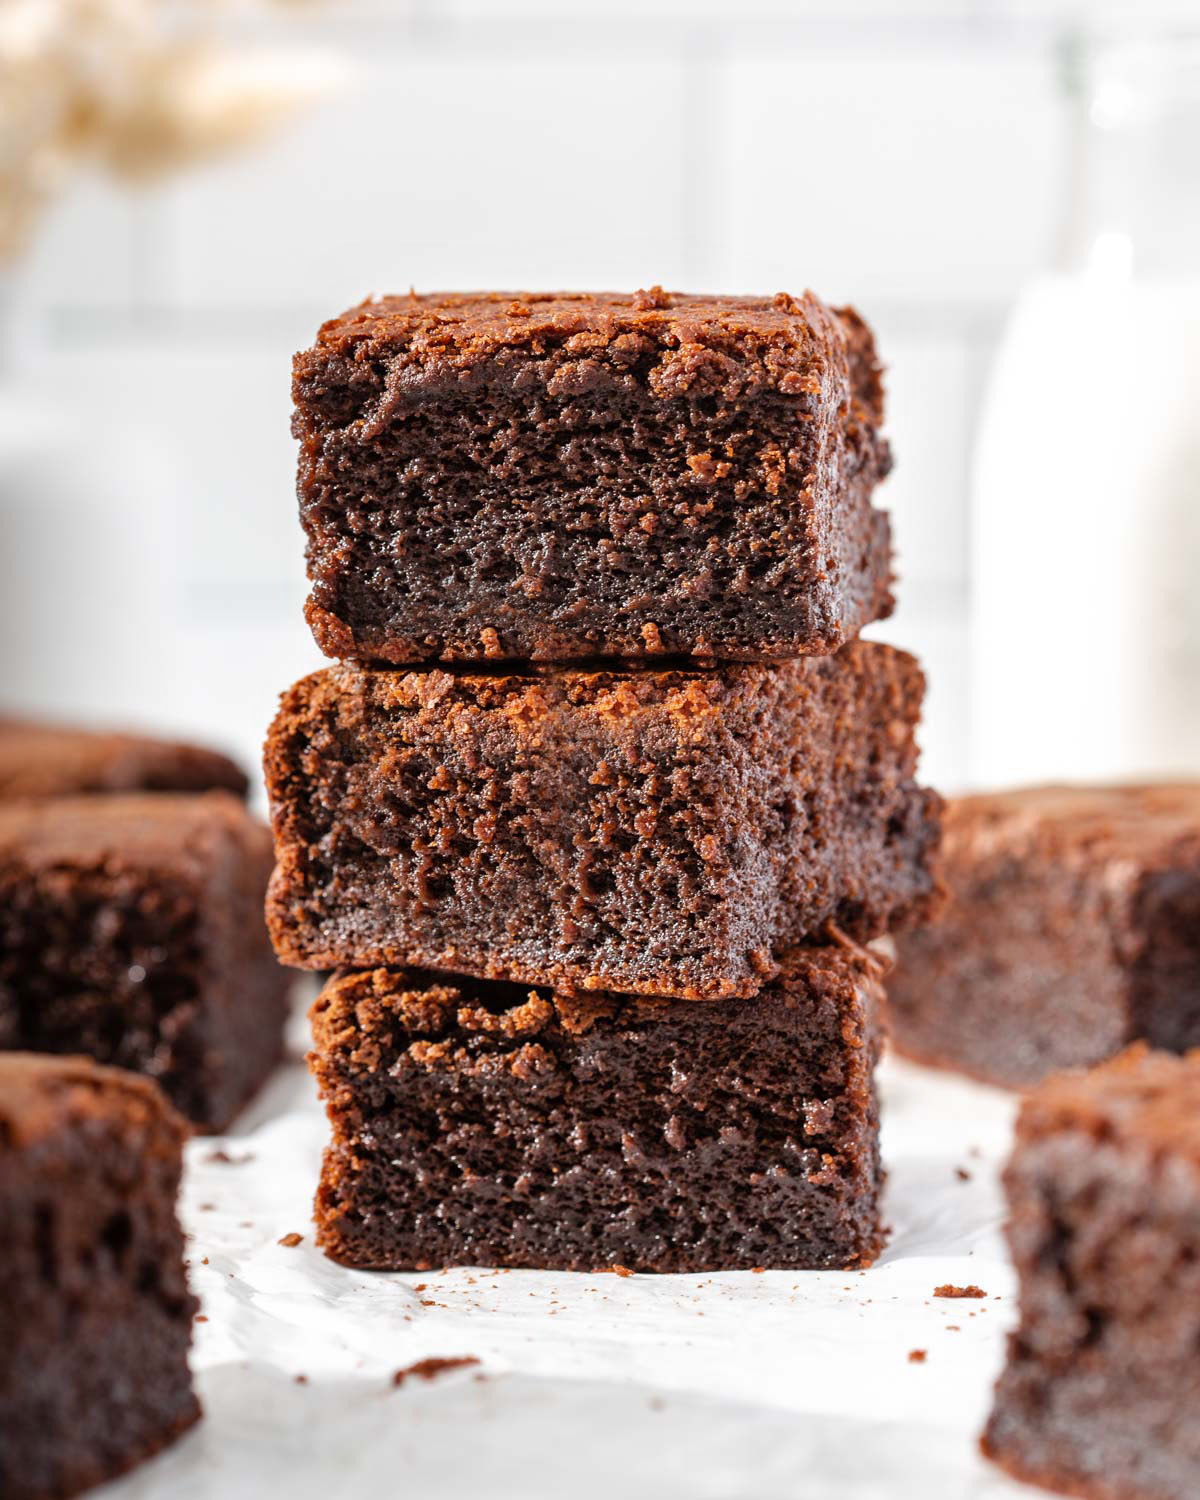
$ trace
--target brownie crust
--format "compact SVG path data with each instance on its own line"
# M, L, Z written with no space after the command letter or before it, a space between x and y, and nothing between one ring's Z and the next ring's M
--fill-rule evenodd
M268 894L268 924L282 961L304 968L411 966L556 987L711 1000L752 994L777 971L772 954L821 931L830 920L862 942L925 913L934 904L939 798L915 785L915 740L923 680L914 659L885 646L858 642L834 656L712 670L551 672L516 674L384 673L339 666L313 675L285 694L265 750L278 864Z
M0 802L16 799L143 791L175 792L225 790L244 798L248 790L247 778L234 762L218 752L198 746L121 733L96 731L0 717Z
M1113 1055L1135 1038L1174 1052L1200 1045L1200 782L1099 787L1038 787L952 799L946 807L943 862L950 898L937 920L898 939L898 965L888 985L892 1038L898 1049L917 1060L958 1070L1001 1086L1026 1087L1061 1067L1090 1065Z
M203 1130L223 1129L257 1090L281 1054L289 980L271 950L261 910L273 858L269 832L228 792L72 798L0 805L0 1048L88 1055L154 1077L180 1111Z
M1024 1102L1005 1183L1010 1205L1008 1239L1020 1281L1019 1318L983 1441L985 1454L1020 1479L1091 1500L1182 1500L1200 1493L1200 1436L1195 1421L1200 1383L1200 1054L1178 1058L1138 1046L1088 1074L1063 1074L1047 1081Z
M380 969L336 976L314 1005L312 1065L333 1127L316 1204L319 1242L333 1259L361 1268L418 1269L462 1265L689 1272L724 1269L866 1266L880 1249L878 1127L873 1075L878 1049L878 983L873 969L835 947L786 955L778 978L756 997L719 1009L682 1002L595 994L571 996L455 977Z
M83 1060L0 1054L0 1408L0 1491L7 1500L60 1500L119 1475L167 1445L200 1417L187 1366L195 1304L186 1284L182 1235L175 1209L186 1128L149 1081Z
M505 293L387 297L367 301L326 323L294 364L294 432L300 443L298 490L311 586L306 615L325 654L368 663L503 662L682 656L760 661L833 651L892 608L890 532L886 515L872 508L871 493L890 468L879 365L870 331L852 309L830 310L810 294L769 298L684 296L656 289L631 295Z

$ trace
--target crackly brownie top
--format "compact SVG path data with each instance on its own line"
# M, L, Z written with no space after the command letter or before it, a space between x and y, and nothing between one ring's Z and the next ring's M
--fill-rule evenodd
M0 860L16 856L23 865L40 867L118 861L124 864L203 868L217 840L224 846L230 838L256 853L269 845L269 832L248 814L242 803L226 791L174 794L146 793L100 797L75 797L0 804Z
M228 757L206 748L119 732L99 731L0 717L0 799L145 789L177 790L223 788L244 796L248 785L246 777Z
M477 1032L510 1041L531 1039L553 1027L573 1036L583 1036L601 1022L622 1019L637 1022L665 1020L673 1013L690 1010L696 1002L598 992L571 993L499 981L480 980L416 970L377 968L365 971L342 971L329 982L312 1009L314 1036L319 1045L330 1046L352 1014L366 1033L398 1024L404 1034L436 1040L453 1033ZM772 993L791 993L806 1004L819 995L850 1002L852 996L875 996L881 962L876 955L853 944L794 949L780 957L780 973L770 987ZM844 1028L848 1044L856 1041L855 1021L848 1015ZM734 1003L754 1005L754 999Z
M831 309L808 291L799 298L783 292L770 297L696 295L667 292L658 286L630 294L609 292L498 292L407 294L370 298L321 326L315 349L297 355L296 376L302 382L314 355L325 354L367 361L387 357L394 379L420 381L440 375L451 381L496 359L554 357L551 394L581 394L611 380L614 371L639 367L651 356L650 389L658 397L736 390L774 389L789 396L818 396L834 364L844 385L847 357L855 367L855 391L877 419L881 417L882 394L871 332L853 309Z
M950 799L945 818L946 851L980 859L996 852L1027 850L1048 855L1082 853L1098 861L1121 857L1146 858L1182 839L1200 839L1200 782L1167 782L1112 786L1044 785Z
M1018 1133L1025 1140L1064 1130L1083 1130L1097 1140L1145 1147L1156 1154L1171 1153L1187 1157L1200 1167L1200 1049L1181 1056L1151 1049L1144 1043L1136 1043L1110 1061L1085 1072L1070 1071L1056 1074L1031 1093L1022 1106Z
M140 1125L152 1120L167 1127L169 1140L180 1141L189 1132L150 1079L126 1070L104 1066L82 1057L13 1052L0 1054L0 1156L7 1150L21 1150L39 1140L89 1120L109 1121L121 1115Z
M586 712L590 717L619 725L647 712L662 712L683 728L769 694L784 683L826 672L829 659L817 657L771 665L727 664L718 670L689 667L638 670L625 667L569 668L533 665L519 672L434 669L386 672L343 663L319 670L300 681L283 700L336 707L344 718L363 712L373 717L380 709L399 709L450 720L460 713L480 711L502 715L518 734L536 735L541 724L560 712ZM837 656L841 668L866 676L883 660L902 672L914 665L911 656L880 643L849 642Z

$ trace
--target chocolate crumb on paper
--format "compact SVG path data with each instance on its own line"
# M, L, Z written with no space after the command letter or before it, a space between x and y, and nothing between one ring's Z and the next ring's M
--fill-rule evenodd
M446 1372L456 1369L478 1365L480 1361L476 1356L460 1356L458 1357L430 1357L417 1361L411 1365L395 1371L392 1377L392 1385L400 1388L411 1376L428 1382Z
M914 1348L909 1351L907 1356L908 1362L916 1364L922 1364L926 1362L927 1356L927 1351L919 1348Z
M973 1284L961 1287L948 1283L935 1287L933 1294L936 1298L983 1298L987 1295L985 1290Z
M296 1232L289 1232L281 1237L277 1242L280 1246L291 1248L298 1246L303 1240L303 1235Z

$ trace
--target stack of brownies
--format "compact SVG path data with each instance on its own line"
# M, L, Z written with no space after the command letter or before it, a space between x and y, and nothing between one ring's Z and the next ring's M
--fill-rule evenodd
M891 609L889 523L870 499L889 466L874 341L859 317L806 297L712 299L655 290L634 295L415 296L374 299L327 323L294 365L300 494L312 589L307 613L320 647L342 660L285 693L265 750L278 862L267 902L272 937L285 963L337 971L315 1006L313 1064L333 1125L316 1204L320 1242L351 1266L416 1269L455 1264L654 1270L867 1265L880 1248L878 1131L873 1072L878 1050L879 964L862 943L924 916L933 902L939 800L914 782L922 676L913 658L857 634Z

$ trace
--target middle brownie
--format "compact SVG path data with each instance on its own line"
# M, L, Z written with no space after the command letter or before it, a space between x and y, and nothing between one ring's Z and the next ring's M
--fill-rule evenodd
M751 995L777 971L772 954L834 923L861 941L927 913L937 886L931 869L940 801L913 781L923 676L912 657L881 644L854 642L835 656L706 670L553 672L501 675L375 672L344 666L313 674L285 694L265 750L278 862L268 897L268 919L280 958L309 969L406 965L538 984L706 1000Z

